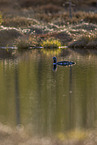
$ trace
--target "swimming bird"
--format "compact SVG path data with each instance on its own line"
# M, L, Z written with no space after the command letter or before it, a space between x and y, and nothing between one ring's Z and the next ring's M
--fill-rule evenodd
M63 61L57 62L57 58L55 57L53 57L53 65L59 65L64 66L76 64L72 61Z

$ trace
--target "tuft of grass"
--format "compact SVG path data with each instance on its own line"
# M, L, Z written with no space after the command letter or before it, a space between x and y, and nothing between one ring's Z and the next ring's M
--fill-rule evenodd
M49 49L55 48L59 48L61 46L61 42L59 40L53 39L46 39L48 40L43 40L41 44L42 47L47 48L51 48Z
M25 39L26 40L22 39L17 39L16 45L20 51L21 50L23 49L27 49L31 46L30 45L29 41Z

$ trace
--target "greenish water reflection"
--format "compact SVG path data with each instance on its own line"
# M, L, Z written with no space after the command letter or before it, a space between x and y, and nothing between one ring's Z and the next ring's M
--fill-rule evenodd
M71 60L77 63L75 66L69 67L60 67L60 65L55 73L53 70L53 63L52 59L53 55L53 52L48 55L40 50L35 50L28 52L26 52L17 56L17 58L11 59L9 58L0 60L0 122L13 126L17 126L18 124L22 124L29 132L38 135L49 135L67 131L73 129L77 128L81 128L86 129L95 127L97 122L97 62L97 56L94 52L90 53L86 53L82 51L77 51L79 52L68 50L62 50L57 56L57 60Z

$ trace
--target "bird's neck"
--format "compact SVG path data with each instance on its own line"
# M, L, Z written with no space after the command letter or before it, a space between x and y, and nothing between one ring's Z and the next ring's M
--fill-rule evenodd
M58 60L54 59L54 63L58 62L56 61Z

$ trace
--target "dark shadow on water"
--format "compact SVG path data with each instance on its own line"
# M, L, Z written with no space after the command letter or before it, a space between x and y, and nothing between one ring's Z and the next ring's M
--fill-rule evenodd
M68 98L69 102L68 100L69 104L68 103L69 107L68 110L69 108L69 114L68 118L69 122L69 128L67 129L71 129L73 125L72 124L72 115L73 117L72 110L72 83L73 85L72 80L72 65L70 66L68 66L69 68L69 79L68 77L69 81L69 87L68 85L69 91ZM53 71L57 71L57 65L53 65ZM63 67L67 67L67 66L60 66ZM60 68L59 67L59 69L60 69Z
M70 49L73 51L78 53L83 56L91 54L97 55L97 50L95 49L87 49L83 48L85 49L81 48L83 49L77 48L73 48L75 49Z
M16 124L19 125L21 124L20 113L20 98L19 95L20 97L19 93L20 95L19 86L19 80L18 76L19 78L18 69L16 65L15 72L15 97L16 111Z
M70 65L70 69L69 80L69 120L70 122L69 121L70 127L71 129L72 123L72 67Z
M15 53L13 53L17 50L12 50L4 49L0 49L0 59L12 59L16 58Z

